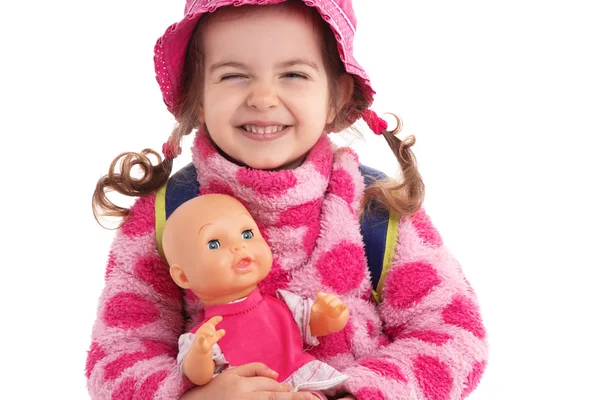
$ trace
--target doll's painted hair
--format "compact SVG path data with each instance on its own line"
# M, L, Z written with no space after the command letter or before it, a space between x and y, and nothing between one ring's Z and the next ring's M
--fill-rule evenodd
M183 137L200 127L198 119L198 106L202 103L203 83L203 74L202 33L208 19L218 17L220 10L202 17L196 27L189 44L185 61L182 93L179 104L174 107L176 124L168 140L163 146L164 159L155 150L145 149L140 153L132 152L122 153L115 158L110 165L108 174L99 179L93 195L92 206L95 218L100 222L99 217L108 216L122 217L122 224L129 215L129 209L114 204L107 196L108 192L115 191L123 195L137 197L150 195L154 193L167 182L172 170L173 160L180 152L180 144ZM414 214L421 206L424 196L424 185L411 147L416 140L411 135L403 141L396 137L402 127L400 120L398 126L392 131L384 130L382 133L400 165L403 177L401 182L391 179L380 181L366 188L363 200L363 206L374 200L377 205L403 216ZM331 30L315 9L298 1L290 0L282 4L286 12L294 12L311 20L323 39L322 54L330 86L330 105L338 104L336 100L339 96L337 83L347 73L339 56L336 40ZM338 132L351 127L355 116L361 114L369 107L361 89L359 79L353 77L354 87L349 101L341 108L333 122L325 128L331 132ZM244 12L244 8L253 6L236 7L236 12ZM133 175L134 170L141 171L141 178ZM154 164L152 158L158 159L158 164Z

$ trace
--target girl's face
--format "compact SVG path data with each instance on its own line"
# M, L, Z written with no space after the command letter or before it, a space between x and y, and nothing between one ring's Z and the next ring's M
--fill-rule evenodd
M203 103L199 111L199 120L206 125L211 138L222 151L239 163L257 169L280 169L293 168L301 164L306 154L314 145L322 134L326 125L334 120L335 113L330 101L327 76L321 52L321 38L313 22L309 17L277 6L248 7L243 12L233 9L209 20L203 27L204 80Z

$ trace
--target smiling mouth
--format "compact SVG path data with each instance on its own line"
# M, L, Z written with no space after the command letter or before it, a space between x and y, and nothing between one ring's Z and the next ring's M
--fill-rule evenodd
M263 134L271 134L280 132L285 129L289 127L289 125L274 125L262 127L255 125L250 124L246 124L239 127L245 131L250 133Z

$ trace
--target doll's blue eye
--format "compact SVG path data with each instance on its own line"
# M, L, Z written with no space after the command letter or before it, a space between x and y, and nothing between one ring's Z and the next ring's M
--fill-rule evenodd
M219 248L220 246L220 242L217 240L210 240L207 246L209 250L215 250Z
M251 229L247 229L249 230L244 230L242 233L242 238L247 240L253 238L254 236L254 234Z

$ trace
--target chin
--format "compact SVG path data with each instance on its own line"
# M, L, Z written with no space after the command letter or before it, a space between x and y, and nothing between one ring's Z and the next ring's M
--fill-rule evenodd
M263 159L262 161L251 162L245 163L246 166L254 169L263 170L273 170L282 169L283 166L284 168L284 163L280 162L272 161L266 161L266 163Z

